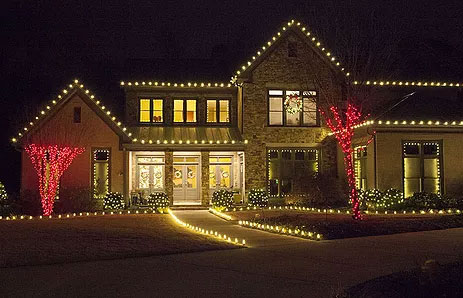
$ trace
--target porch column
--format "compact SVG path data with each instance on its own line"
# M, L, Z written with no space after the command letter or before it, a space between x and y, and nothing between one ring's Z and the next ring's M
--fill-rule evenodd
M202 151L201 154L201 201L203 206L209 205L210 197L209 173L209 151Z
M170 202L170 205L173 205L173 154L172 150L166 150L165 153L165 190Z

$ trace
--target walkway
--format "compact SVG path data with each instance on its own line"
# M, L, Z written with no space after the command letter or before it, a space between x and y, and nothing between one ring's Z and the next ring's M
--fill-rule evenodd
M183 220L210 229L214 229L234 237L245 237L251 246L250 248L118 260L7 269L0 269L0 296L7 297L27 296L42 297L82 296L149 297L207 297L212 296L227 297L331 297L341 289L372 278L419 266L427 259L432 258L444 263L463 259L463 229L456 229L359 238L318 242L276 235L235 226L202 211L175 211L176 215Z

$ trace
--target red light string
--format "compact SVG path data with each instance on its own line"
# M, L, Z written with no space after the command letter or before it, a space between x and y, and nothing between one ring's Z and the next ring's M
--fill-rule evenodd
M47 216L52 214L53 210L54 202L60 179L64 172L70 165L76 156L84 152L86 148L80 147L63 147L55 145L44 146L40 145L32 144L25 148L37 173L39 182L39 191L42 205L43 215Z
M350 103L349 103L345 112L345 121L342 120L338 107L332 106L328 109L331 113L331 117L320 108L320 112L323 116L326 122L326 123L333 133L344 154L344 164L350 190L350 200L352 203L353 219L362 219L359 208L360 204L358 194L356 187L355 170L354 172L353 158L352 139L354 135L354 128L365 121L366 116L362 116L362 114L357 107ZM372 138L366 143L368 144L371 142Z

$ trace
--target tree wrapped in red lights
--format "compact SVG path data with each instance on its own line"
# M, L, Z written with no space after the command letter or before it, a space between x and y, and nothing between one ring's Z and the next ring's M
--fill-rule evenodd
M39 191L42 205L43 215L48 216L53 212L55 198L60 179L64 172L70 165L76 156L84 152L86 148L80 147L73 147L53 145L42 145L30 144L25 148L37 173L39 181Z
M366 120L367 116L362 115L362 112L353 104L349 103L346 110L343 115L339 112L339 108L335 106L331 106L329 109L331 116L327 115L327 113L320 109L320 111L324 118L326 123L333 133L344 155L344 163L350 192L349 196L352 203L353 219L361 219L359 199L356 184L353 157L352 138L354 135L354 128L362 123Z

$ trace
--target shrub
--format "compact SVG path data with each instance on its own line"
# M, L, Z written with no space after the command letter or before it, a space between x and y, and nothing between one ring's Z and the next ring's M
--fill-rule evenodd
M162 211L168 208L169 206L169 200L167 194L164 192L156 192L150 194L147 199L147 205L151 207L153 210L158 211Z
M23 190L20 194L18 198L14 202L14 206L13 211L15 214L30 215L35 216L42 215L41 199L38 191L28 190Z
M370 189L366 190L357 190L360 204L360 208L361 210L372 209L376 209L380 206L382 205L382 194L379 190L375 189ZM349 198L349 203L352 204L351 200Z
M222 209L231 207L233 204L233 193L225 189L221 189L219 190L218 190L213 193L212 202L212 207Z
M399 190L391 188L383 192L376 189L371 189L364 191L358 190L361 207L364 211L366 209L375 210L382 210L395 209L400 207L403 202L403 193Z
M122 194L117 192L108 192L104 198L104 209L110 210L119 209L123 209L125 204Z
M8 215L11 213L12 209L11 203L8 197L8 195L3 184L0 181L0 215L3 216Z
M252 206L264 207L268 205L268 200L269 202L268 196L265 190L259 189L251 189L248 195L248 204Z
M55 203L54 212L59 213L82 212L87 211L91 212L97 210L97 200L94 198L92 190L88 188L64 188L60 189L59 200L56 200Z
M381 201L381 207L385 209L396 209L400 208L404 200L402 191L392 188L390 188L385 191L382 196Z
M407 209L440 209L445 208L442 198L438 194L423 192L415 192L411 197L404 199L404 201L400 207Z

